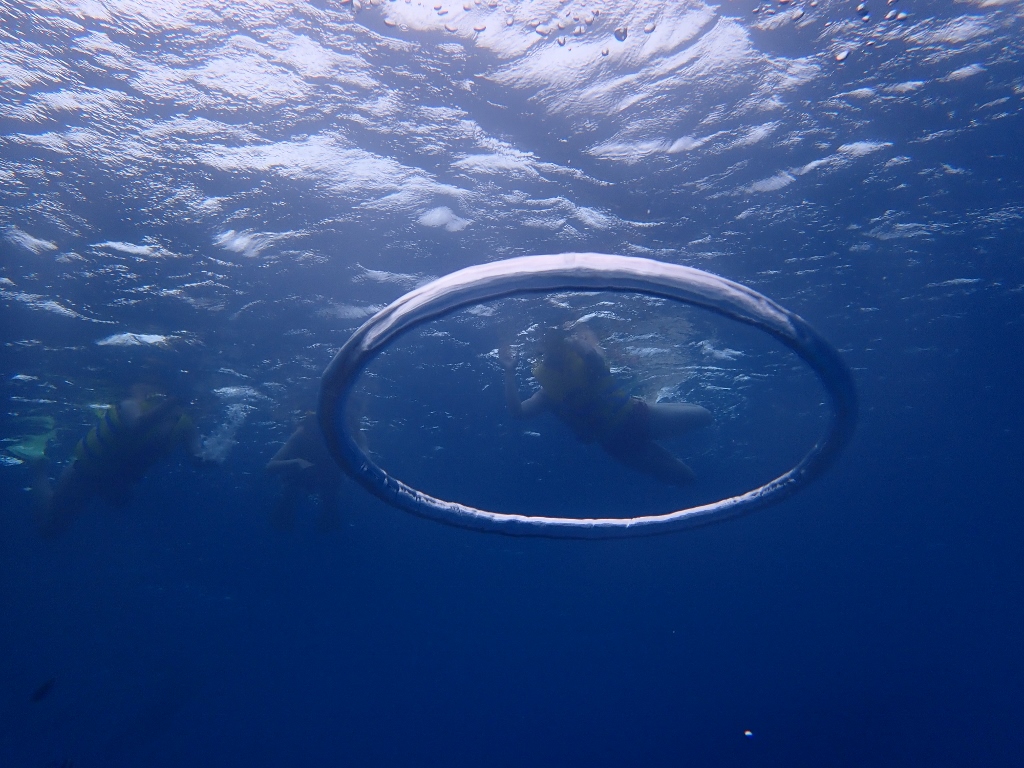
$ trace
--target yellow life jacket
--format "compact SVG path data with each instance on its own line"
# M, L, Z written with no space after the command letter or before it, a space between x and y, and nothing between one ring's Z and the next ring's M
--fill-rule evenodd
M150 463L160 455L171 451L191 430L191 421L175 402L163 396L150 396L141 401L140 415L136 423L128 424L120 405L113 405L105 410L99 422L76 445L74 456L80 468L100 473L117 472L127 463L135 462Z

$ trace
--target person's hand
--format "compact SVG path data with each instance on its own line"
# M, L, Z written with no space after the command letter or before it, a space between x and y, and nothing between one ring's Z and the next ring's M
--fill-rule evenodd
M498 352L498 358L501 365L507 372L514 371L518 360L518 353L509 346L506 345L500 348Z

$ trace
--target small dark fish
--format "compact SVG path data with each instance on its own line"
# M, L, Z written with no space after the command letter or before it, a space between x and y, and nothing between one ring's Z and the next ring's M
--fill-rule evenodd
M51 677L36 688L31 697L31 702L40 702L50 693L55 683L56 679L55 677Z

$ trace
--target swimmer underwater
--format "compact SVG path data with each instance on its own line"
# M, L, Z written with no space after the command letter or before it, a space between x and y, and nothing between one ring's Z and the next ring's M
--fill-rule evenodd
M560 332L550 332L543 341L541 357L532 372L542 388L524 401L520 399L515 376L518 357L508 346L499 352L499 361L504 369L505 395L509 411L515 418L527 419L546 411L554 413L583 443L598 443L605 452L624 465L669 484L683 486L693 482L697 477L687 464L655 441L677 436L713 423L712 414L701 406L683 403L650 403L641 398L629 395L622 383L614 377L593 333L584 329L570 335Z
M283 485L282 494L276 503L271 519L275 527L287 529L292 527L301 496L313 494L318 497L320 509L317 526L323 530L330 530L339 526L338 505L342 482L342 471L330 453L318 424L315 413L310 412L303 417L290 437L265 466L265 472L280 475Z
M51 486L46 459L34 462L33 492L40 533L47 537L57 537L69 528L79 513L92 501L98 499L116 507L128 504L132 490L150 468L180 447L197 463L202 461L199 432L176 398L136 385L130 397L106 409L100 421L77 444L72 458L62 471L55 486Z

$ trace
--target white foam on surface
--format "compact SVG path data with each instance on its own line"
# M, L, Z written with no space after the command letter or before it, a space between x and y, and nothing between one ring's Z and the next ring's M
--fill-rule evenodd
M37 255L50 251L54 251L58 250L58 245L54 242L40 238L35 237L15 226L10 226L5 233L5 239L9 242Z
M137 346L145 346L168 347L177 338L173 335L151 334L125 332L105 337L95 342L98 346L122 346L126 347Z
M472 223L470 220L464 219L458 216L449 208L445 206L440 206L428 210L422 213L417 219L418 223L426 227L439 228L443 227L447 232L460 232Z

